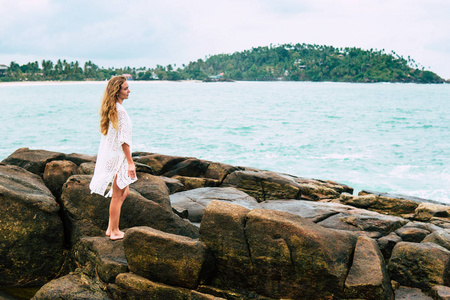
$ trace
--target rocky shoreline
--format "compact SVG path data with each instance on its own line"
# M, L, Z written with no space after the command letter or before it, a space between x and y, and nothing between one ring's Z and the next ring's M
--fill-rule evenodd
M69 154L20 148L0 163L0 237L0 288L43 286L31 299L395 299L450 299L450 205L414 197L366 191L353 195L353 188L336 182L305 178L246 167L235 166L188 157L179 157L143 152L133 153L139 180L131 186L130 194L123 206L120 224L126 231L125 239L112 242L104 234L108 219L109 199L91 194L88 187L95 164L95 157L81 154Z

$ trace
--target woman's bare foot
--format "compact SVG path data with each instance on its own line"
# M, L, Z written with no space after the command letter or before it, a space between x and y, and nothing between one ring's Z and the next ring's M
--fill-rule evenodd
M124 232L123 232L119 230L120 231L115 232L111 232L110 236L110 240L118 240L123 239L124 235Z
M106 236L110 236L111 234L111 232L109 228L108 228L105 233Z

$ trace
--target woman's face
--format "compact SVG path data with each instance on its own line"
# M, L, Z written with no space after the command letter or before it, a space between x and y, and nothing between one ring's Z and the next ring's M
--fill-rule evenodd
M125 81L122 85L120 91L118 92L118 96L117 96L119 100L129 99L128 98L128 96L130 92L129 87L127 81Z

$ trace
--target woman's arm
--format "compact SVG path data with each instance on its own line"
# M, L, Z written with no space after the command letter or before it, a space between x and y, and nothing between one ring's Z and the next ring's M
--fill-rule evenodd
M128 164L128 176L133 179L137 178L136 177L136 170L135 165L132 159L130 148L128 144L127 143L123 143L122 146L123 151L126 157Z

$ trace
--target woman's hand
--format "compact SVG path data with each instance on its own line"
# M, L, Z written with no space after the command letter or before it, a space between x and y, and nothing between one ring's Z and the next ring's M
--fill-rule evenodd
M128 175L131 179L135 179L136 177L136 168L134 162L130 162L132 163L128 163Z

